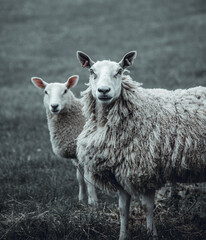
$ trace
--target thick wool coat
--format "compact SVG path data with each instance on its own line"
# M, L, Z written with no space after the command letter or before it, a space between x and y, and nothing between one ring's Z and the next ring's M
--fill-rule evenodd
M50 112L47 108L47 116L48 126L50 134L50 138L52 146L53 152L57 155L64 158L76 158L76 144L78 135L80 134L82 130L85 123L85 119L82 113L82 105L79 99L75 98L75 97L71 91L68 94L67 99L67 103L64 109L62 109L60 113L56 115L50 113Z
M199 182L206 181L206 88L202 87L196 87L185 90L179 89L174 91L170 91L159 89L143 89L140 84L134 81L128 76L122 77L122 88L120 97L109 105L102 105L97 103L92 94L90 85L82 94L83 112L87 121L77 141L77 155L79 160L90 173L96 185L103 189L116 191L120 188L123 188L131 194L139 192L145 192L159 188L164 185L167 181L174 182Z

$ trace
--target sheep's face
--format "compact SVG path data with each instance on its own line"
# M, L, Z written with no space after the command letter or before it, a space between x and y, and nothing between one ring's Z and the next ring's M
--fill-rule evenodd
M99 61L92 65L90 69L90 79L89 79L93 97L100 103L105 104L107 104L113 101L119 97L121 92L121 81L123 70L121 66L118 63L104 60L105 61Z
M89 69L90 73L89 83L91 87L93 97L100 103L103 104L108 104L112 102L117 99L120 95L121 91L121 87L122 75L124 71L127 67L131 66L133 62L133 60L136 56L136 53L137 52L133 51L128 53L124 56L120 62L106 61L108 60L94 62L89 56L82 52L77 52L77 57L82 65L82 67L87 68Z
M49 83L44 90L44 104L46 109L50 109L48 110L53 114L58 114L61 110L65 108L67 98L68 90L66 86L66 84L56 83Z
M48 83L39 78L35 77L31 79L33 84L37 87L44 90L44 102L45 108L51 112L53 114L57 114L61 112L61 110L63 110L68 103L69 99L68 95L70 94L69 91L70 88L75 86L77 84L79 77L77 76L73 76L69 78L66 83Z

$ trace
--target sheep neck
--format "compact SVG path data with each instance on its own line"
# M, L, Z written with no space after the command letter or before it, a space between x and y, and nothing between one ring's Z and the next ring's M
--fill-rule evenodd
M122 90L120 96L111 103L107 105L99 103L100 102L95 101L94 108L94 119L97 123L98 126L105 126L106 123L111 122L111 125L115 124L113 123L115 122L117 126L121 124L122 124L123 119L124 119L128 117L133 114L134 107L137 108L138 106L136 96L134 93L134 88L136 91L136 87L141 85L138 83L128 82L126 78L124 78L122 84ZM141 103L141 98L139 100Z
M108 105L104 105L100 103L96 102L95 109L96 120L98 125L100 126L104 126L106 124L107 120L108 113L109 113L112 108L114 104L115 103L111 103Z

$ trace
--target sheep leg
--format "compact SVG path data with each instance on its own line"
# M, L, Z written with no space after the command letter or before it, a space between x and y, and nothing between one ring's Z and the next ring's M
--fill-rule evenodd
M155 191L151 191L151 192L142 195L142 204L145 208L146 206L146 219L147 229L148 233L151 233L153 237L153 239L157 239L157 232L154 220L154 216L153 212L154 208L154 203Z
M83 167L79 166L76 171L76 175L79 185L79 201L81 202L85 202L87 197L86 189L86 185L84 179L84 172Z
M129 212L131 196L124 190L122 189L120 190L119 191L119 202L120 220L120 233L119 240L124 240L128 239L128 224Z
M87 169L84 169L84 176L87 187L88 197L88 204L93 206L97 206L98 204L98 200L94 184L93 183L91 176L91 174L88 170L87 172Z

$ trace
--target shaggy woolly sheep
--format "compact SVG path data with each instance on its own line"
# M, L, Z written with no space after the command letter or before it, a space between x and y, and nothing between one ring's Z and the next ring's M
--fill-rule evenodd
M70 88L75 86L77 84L79 77L77 76L71 76L66 83L48 83L37 77L33 77L31 80L34 85L35 86L41 89L44 89L44 105L46 110L48 125L53 152L58 156L65 158L71 158L74 164L77 168L76 174L79 184L79 201L83 201L86 200L86 186L87 184L88 196L88 203L93 205L97 205L97 198L95 190L93 185L88 179L85 186L84 176L84 172L82 167L78 166L78 162L76 154L76 139L82 130L85 123L85 119L82 113L82 105L79 99L78 100L70 90Z
M141 195L142 203L146 208L146 219L148 231L152 232L153 236L157 235L153 214L155 191L169 182L201 182L206 181L206 88L202 87L198 87L182 90L169 91L161 89L144 89L128 75L124 75L126 68L132 65L133 61L136 56L136 52L132 51L125 55L119 63L107 60L94 62L91 58L82 52L77 52L77 56L82 66L87 67L90 71L90 75L88 89L82 93L84 106L83 107L83 112L87 120L82 132L79 136L77 142L77 153L79 160L90 175L97 186L108 191L117 191L119 194L119 199L120 219L121 223L120 230L120 240L127 239L128 218L131 195Z

